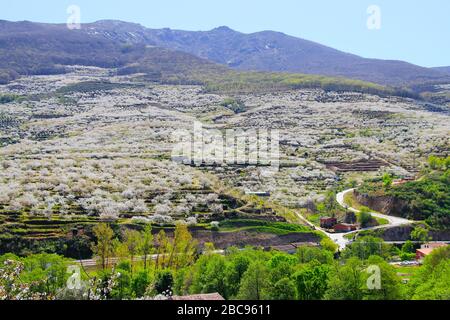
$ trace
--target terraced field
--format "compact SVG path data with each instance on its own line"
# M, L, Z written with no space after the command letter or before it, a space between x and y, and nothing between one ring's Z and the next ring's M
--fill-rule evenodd
M146 223L169 228L180 220L211 233L211 222L229 221L219 227L219 233L233 230L232 219L249 222L239 230L278 236L293 232L315 234L309 229L294 230L257 225L252 222L305 224L296 213L313 210L326 200L326 194L352 182L355 172L360 177L381 175L387 172L406 179L414 176L421 167L427 155L448 153L450 131L447 113L428 110L423 104L410 99L346 92L328 92L316 89L231 94L227 92L207 92L200 86L162 85L143 81L139 75L116 76L114 70L73 66L71 73L64 75L23 77L7 85L0 86L0 95L14 97L3 101L0 108L0 224L2 247L14 245L18 241L56 241L83 240L83 246L87 249L91 226L100 221L113 221L118 228L140 226ZM195 123L200 123L205 130L215 130L223 134L229 129L246 131L267 129L279 131L279 167L270 176L265 173L266 165L262 163L232 165L222 164L187 165L173 160L174 134L179 129L191 132Z

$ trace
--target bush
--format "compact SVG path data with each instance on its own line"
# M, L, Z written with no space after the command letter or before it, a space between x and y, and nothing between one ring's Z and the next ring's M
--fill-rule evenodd
M172 293L172 289L174 282L173 275L171 271L169 270L163 270L158 272L157 271L155 278L153 286L154 290L156 294L171 295Z
M142 270L137 273L133 278L131 286L132 287L133 295L136 297L141 297L145 295L146 290L149 285L151 281L150 275L149 274L146 270Z
M20 99L20 96L9 94L0 94L0 104L4 104L12 102Z
M368 208L364 207L362 207L358 218L360 224L362 228L365 228L369 226L373 221L374 220Z
M414 260L416 256L415 253L400 252L399 256L402 262L403 261L410 261Z
M227 98L221 103L221 107L222 106L229 109L235 113L240 113L246 111L246 107L244 103L239 99L231 98Z

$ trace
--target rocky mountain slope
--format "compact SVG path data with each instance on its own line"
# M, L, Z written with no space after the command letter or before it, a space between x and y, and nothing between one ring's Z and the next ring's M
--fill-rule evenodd
M279 32L265 31L249 34L240 33L224 26L208 31L186 31L166 29L148 29L139 25L116 21L105 20L87 25L87 33L102 34L106 37L136 43L144 43L190 53L202 58L222 64L238 70L278 71L337 76L368 81L386 85L400 86L432 81L449 81L449 77L440 70L435 70L414 65L403 61L368 59L344 52L310 41L290 36Z

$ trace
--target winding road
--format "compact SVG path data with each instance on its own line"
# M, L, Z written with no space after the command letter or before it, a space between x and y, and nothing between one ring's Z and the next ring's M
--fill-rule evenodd
M391 216L378 213L374 212L371 212L371 215L375 217L380 218L386 219L389 223L388 225L383 225L385 226L389 226L389 227L402 225L409 224L413 223L414 221L398 217ZM361 212L355 208L349 207L345 204L344 198L347 193L354 192L355 189L349 189L344 191L337 194L336 197L337 202L343 207L350 211L357 213ZM374 227L376 228L381 227L383 226L377 226L379 227Z
M313 228L322 232L326 234L330 238L338 245L340 250L344 249L352 241L344 237L349 235L356 234L361 231L368 230L372 230L381 229L399 226L412 224L414 221L402 218L386 215L374 212L371 212L371 215L378 218L382 218L387 220L388 224L378 226L374 227L362 228L354 231L343 233L331 233L324 229L315 225L302 216L301 214L297 213L298 217L300 218ZM354 192L354 188L348 189L341 192L336 195L336 200L339 204L339 205L348 210L356 213L360 213L360 210L350 207L345 204L344 198L347 193Z

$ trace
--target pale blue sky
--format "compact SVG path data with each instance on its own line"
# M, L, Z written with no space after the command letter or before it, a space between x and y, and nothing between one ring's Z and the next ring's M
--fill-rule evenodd
M236 30L247 33L264 30L273 30L315 41L344 51L353 53L366 57L403 60L425 66L450 66L450 0L316 0L226 0L123 0L119 1L105 0L41 0L37 1L13 0L0 0L0 19L16 21L25 20L45 22L65 22L68 16L66 12L68 5L75 4L81 8L81 22L90 22L102 19L117 19L138 23L151 28L169 27L174 29L197 30L209 30L217 26L226 25ZM381 30L369 30L366 25L368 15L366 11L369 5L378 5L381 10Z

